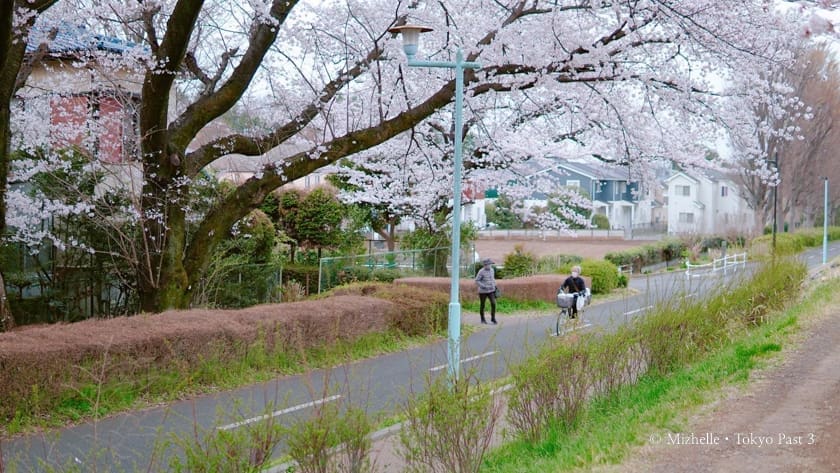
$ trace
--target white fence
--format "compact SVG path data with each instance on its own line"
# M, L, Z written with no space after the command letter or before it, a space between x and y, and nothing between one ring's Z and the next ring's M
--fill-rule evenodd
M747 256L746 252L729 255L715 259L712 262L703 264L693 264L686 260L686 278L714 273L722 271L724 275L731 271L737 271L739 267L745 267Z

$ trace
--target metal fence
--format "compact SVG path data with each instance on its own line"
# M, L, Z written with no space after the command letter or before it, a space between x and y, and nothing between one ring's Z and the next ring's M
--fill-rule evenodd
M746 266L747 252L723 256L715 259L711 263L697 264L693 264L686 260L686 278L696 277L712 273L721 272L725 275L730 271L735 271Z
M427 249L374 253L363 255L321 258L319 264L319 277L318 292L326 291L336 286L353 281L379 280L386 281L400 277L423 276L441 277L448 276L451 267L449 246ZM475 251L474 246L466 250L462 249L458 258L461 277L472 277Z
M197 288L194 293L192 307L227 308L241 308L259 304L280 302L284 299L282 278L283 272L282 266L278 264L239 264L214 269L202 277Z

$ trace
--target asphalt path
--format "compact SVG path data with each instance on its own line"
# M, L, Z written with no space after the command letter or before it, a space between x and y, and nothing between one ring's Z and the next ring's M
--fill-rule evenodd
M423 392L429 380L447 374L446 341L296 376L288 376L234 390L200 396L158 407L124 413L51 432L19 436L1 441L0 450L10 471L44 471L51 467L63 471L165 471L171 456L179 453L176 439L196 439L218 430L237 431L270 419L288 425L311 413L315 406L326 403L356 406L375 413L394 412L411 396ZM643 276L638 274L630 279L633 295L590 305L577 323L564 322L560 333L576 331L609 331L661 304L674 303L685 297L702 298L723 287L734 285L749 274L751 265L687 277L683 270ZM474 375L485 381L505 376L509 366L523 360L547 338L555 335L556 314L544 316L511 317L499 316L499 326L483 326L461 342L461 376ZM822 264L822 247L806 251L800 257L811 269ZM840 255L840 242L829 245L829 261Z

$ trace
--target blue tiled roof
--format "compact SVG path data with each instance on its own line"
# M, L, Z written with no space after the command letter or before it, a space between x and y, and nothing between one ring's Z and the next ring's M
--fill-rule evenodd
M122 53L137 46L135 43L99 34L92 33L82 26L72 25L67 23L63 23L58 26L58 31L54 40L50 44L49 53L58 54L85 51L104 51L118 53ZM30 33L26 49L27 54L37 50L38 46L47 39L52 27L36 25Z

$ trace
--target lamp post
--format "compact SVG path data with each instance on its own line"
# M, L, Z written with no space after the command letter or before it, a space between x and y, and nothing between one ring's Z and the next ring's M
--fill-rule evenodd
M772 239L772 251L775 258L776 246L777 220L777 198L779 182L777 182L773 189L773 216ZM779 168L778 165L778 153L776 150L774 157L774 166L777 172Z
M448 317L448 349L447 354L449 379L453 382L458 380L460 359L460 331L461 309L459 300L460 244L462 143L463 69L479 69L480 65L475 62L464 61L463 54L460 48L457 49L455 62L443 62L415 60L414 57L418 50L419 35L433 29L417 25L404 25L389 29L389 33L402 34L403 46L408 66L415 67L446 68L454 69L455 75L454 135L453 190L453 214L451 254L452 265L450 299Z
M827 264L828 244L828 231L829 209L829 198L828 200L829 192L829 181L828 177L824 177L824 217L823 240L823 248L822 263Z

